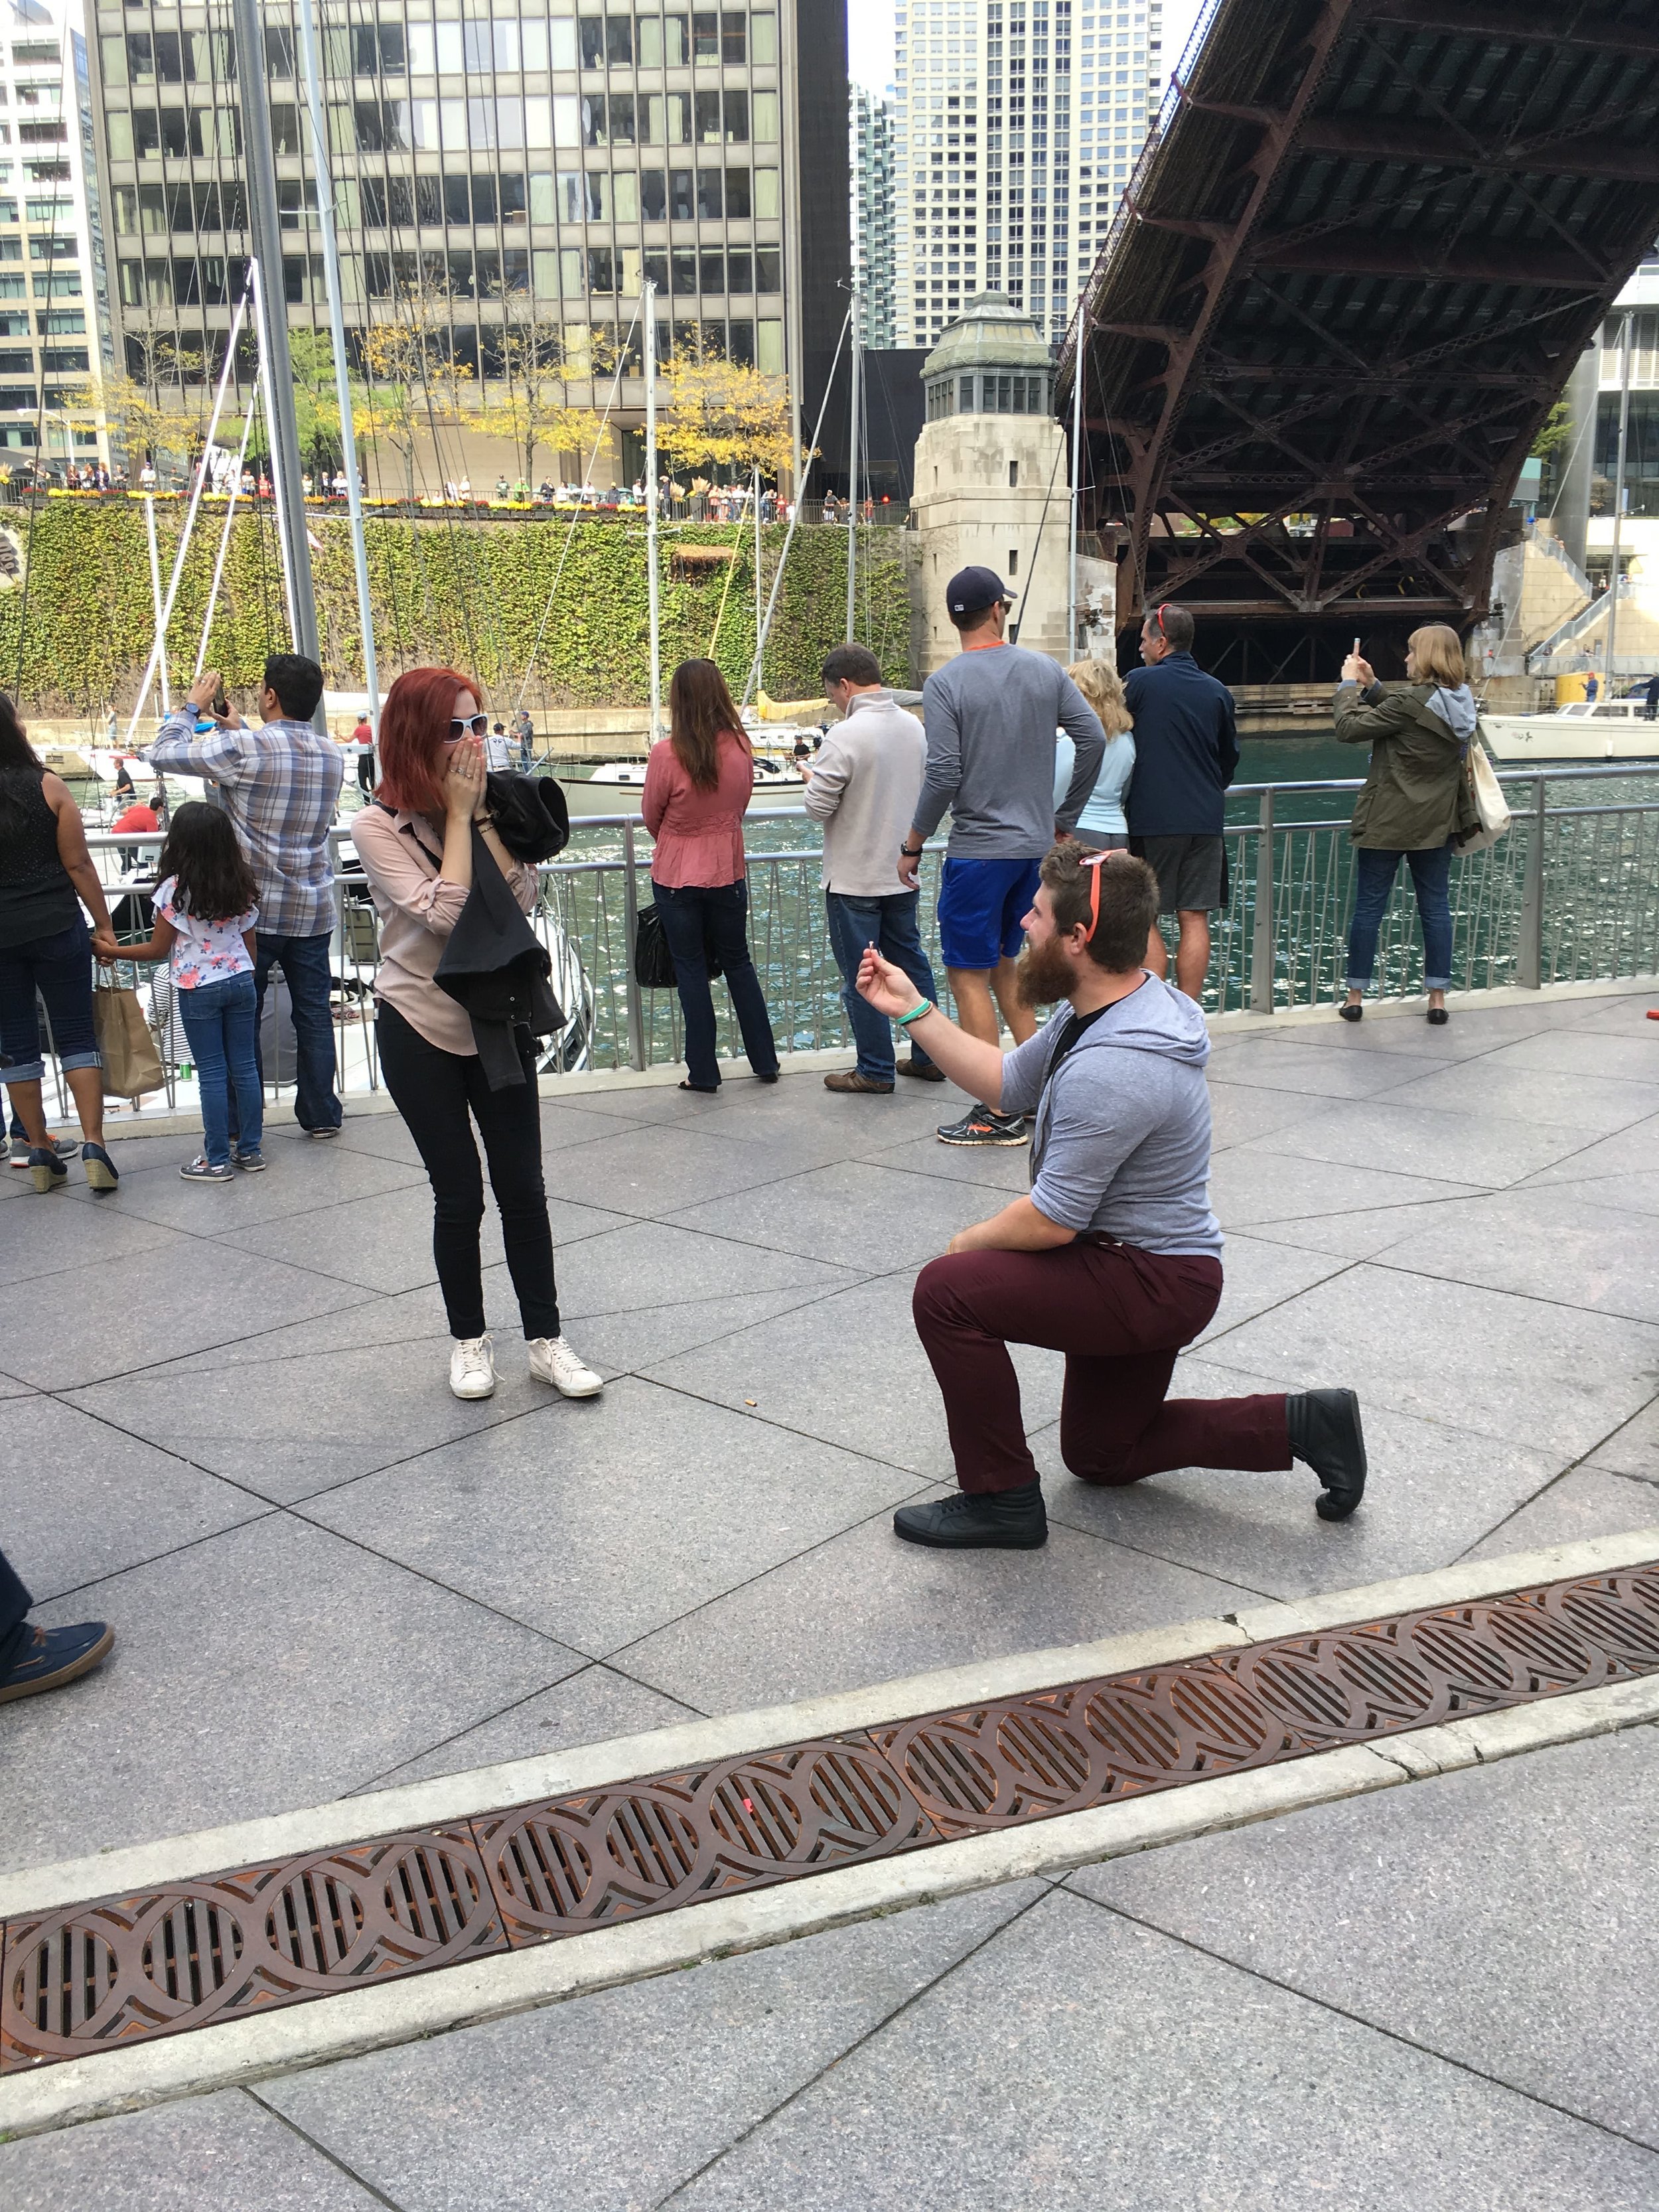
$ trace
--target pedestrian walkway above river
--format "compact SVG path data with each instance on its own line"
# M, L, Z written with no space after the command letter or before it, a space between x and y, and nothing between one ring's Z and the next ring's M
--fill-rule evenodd
M355 1112L332 1146L273 1131L269 1174L221 1192L179 1182L180 1137L125 1139L118 1196L43 1196L0 1173L0 1531L52 1620L107 1615L119 1639L102 1672L0 1719L0 1873L112 1850L64 1895L132 1886L121 1846L958 1664L1195 1621L1210 1637L1264 1634L1262 1603L1325 1593L1659 1525L1659 1035L1643 990L1462 1002L1441 1031L1410 1011L1217 1026L1213 1197L1228 1232L1226 1302L1175 1385L1204 1394L1349 1381L1364 1398L1372 1480L1352 1520L1320 1522L1306 1474L1170 1474L1121 1492L1085 1491L1058 1463L1058 1360L1019 1355L1052 1516L1046 1552L951 1556L897 1545L890 1510L950 1479L936 1395L908 1321L915 1268L1024 1181L1024 1156L947 1151L931 1134L956 1094L829 1097L815 1069L693 1100L659 1079L614 1079L545 1103L548 1170L569 1334L610 1379L601 1402L556 1401L523 1376L500 1256L489 1278L501 1384L482 1406L449 1397L423 1180L395 1117ZM1088 1850L908 1911L537 2010L319 2065L340 1997L274 2016L302 2041L232 2089L209 2029L179 2038L178 2103L27 2137L0 2150L0 2191L23 2212L75 2201L216 2212L793 2203L818 2212L1217 2203L1446 2212L1471 2202L1638 2212L1656 2191L1651 1856L1656 1729L1567 1713L1620 1690L1510 1716L1554 1747L1370 1795L1286 1767L1280 1817L1118 1857L1065 1875ZM1389 1775L1436 1775L1433 1732L1399 1737ZM409 1796L307 1817L367 1834ZM114 2052L29 2078L96 2083ZM212 1839L160 1854L221 1866ZM446 1971L404 1986L441 2007Z

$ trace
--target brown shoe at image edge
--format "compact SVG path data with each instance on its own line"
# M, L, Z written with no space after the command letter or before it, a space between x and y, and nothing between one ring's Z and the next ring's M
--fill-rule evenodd
M865 1076L854 1070L828 1074L823 1078L824 1087L832 1092L868 1095L884 1095L892 1093L896 1085L890 1081L884 1082Z

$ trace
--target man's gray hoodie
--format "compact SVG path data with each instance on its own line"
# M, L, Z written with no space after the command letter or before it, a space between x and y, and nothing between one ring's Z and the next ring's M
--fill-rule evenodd
M1221 1255L1223 1237L1207 1201L1212 1121L1205 1070L1210 1047L1204 1016L1194 1001L1150 974L1139 989L1110 1006L1088 1027L1048 1083L1048 1070L1073 1010L1062 1004L1033 1037L1005 1057L1000 1111L1035 1115L1030 1158L1032 1201L1047 1218L1076 1231L1093 1231L1153 1254Z

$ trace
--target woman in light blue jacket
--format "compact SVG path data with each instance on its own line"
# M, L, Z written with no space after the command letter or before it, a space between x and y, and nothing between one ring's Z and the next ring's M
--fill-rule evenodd
M1093 790L1077 823L1075 839L1091 850L1127 849L1128 837L1124 804L1137 755L1122 682L1113 662L1091 659L1073 664L1066 672L1099 719L1107 740L1104 757ZM1055 802L1057 811L1068 788L1076 756L1073 740L1064 731L1057 731Z

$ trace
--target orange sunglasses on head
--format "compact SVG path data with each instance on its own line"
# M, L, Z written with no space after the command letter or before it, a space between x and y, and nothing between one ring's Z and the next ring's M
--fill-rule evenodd
M1079 862L1079 867L1092 869L1090 926L1085 939L1085 944L1091 942L1098 924L1101 874L1101 867L1112 855L1108 850L1085 856Z

